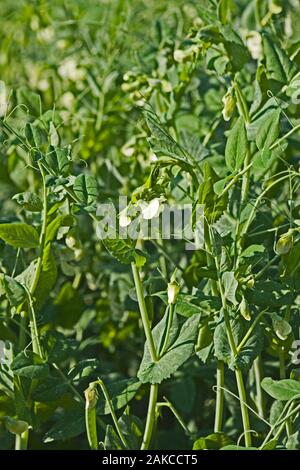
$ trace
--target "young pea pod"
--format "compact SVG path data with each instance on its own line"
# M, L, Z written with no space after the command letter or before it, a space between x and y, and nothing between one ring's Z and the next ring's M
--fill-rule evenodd
M93 450L98 450L98 438L97 433L96 414L97 396L97 392L95 384L91 383L88 388L84 391L86 401L85 412L85 416L87 436L90 448Z

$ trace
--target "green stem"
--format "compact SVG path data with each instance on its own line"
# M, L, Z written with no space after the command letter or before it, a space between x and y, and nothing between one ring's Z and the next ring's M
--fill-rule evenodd
M247 447L251 447L252 443L252 441L250 429L250 425L249 414L246 400L246 393L243 378L242 372L238 367L235 371L236 378L238 389L239 396L240 400L240 405L242 416L243 426L244 430L245 446Z
M225 187L222 192L218 195L218 198L220 198L229 191L234 184L238 181L238 179L246 173L248 172L248 170L252 167L252 163L251 161L248 165L244 166L244 167L239 173L235 175Z
M224 362L219 360L217 362L217 377L216 383L217 381L216 402L215 421L214 426L214 432L221 432L222 430L223 419L224 401Z
M187 426L178 412L172 403L165 397L163 397L165 401L166 402L157 403L156 409L160 408L161 407L165 407L169 408L187 435L190 436L191 434Z
M250 182L250 170L251 166L250 164L251 154L250 149L248 143L248 149L246 157L244 163L244 171L242 179L241 196L241 207L244 205L247 200L249 192Z
M28 429L21 434L16 434L15 443L15 450L27 450L28 445L29 431Z
M159 357L163 356L167 349L168 345L171 327L173 322L174 314L174 304L169 304L168 307L168 311L167 316L168 314L167 320L166 333L164 339L163 344L159 352Z
M224 408L224 365L223 361L217 361L217 372L216 377L217 381L216 396L216 402L215 419L214 428L215 432L221 432L222 428ZM205 219L204 232L205 243L207 251L207 262L208 266L214 265L214 261L212 255L212 246L210 234L210 230L206 220ZM219 290L218 292L217 282L214 280L210 280L210 286L212 294L219 297Z
M286 139L292 135L293 133L299 129L300 129L300 124L298 124L298 125L294 127L287 133L279 139L276 141L270 146L269 150L273 150L274 149L279 145Z
M284 352L284 348L282 347L280 347L278 351L279 361L279 366L280 380L282 380L286 378L285 363Z
M29 308L30 318L29 326L30 328L33 352L37 354L41 357L43 357L40 342L39 335L36 318L32 297L29 291L27 291Z
M282 380L286 378L286 374L285 357L284 347L279 347L278 353L279 359L279 368L280 380ZM287 419L285 425L288 438L292 433L293 433L291 420Z
M104 396L108 406L116 429L122 443L124 447L128 449L129 447L127 441L120 428L117 417L114 410L111 400L106 387L104 383L100 378L96 383L98 383L99 384Z
M141 450L148 450L151 443L153 432L155 426L156 420L156 409L158 390L158 384L151 384L150 388L150 392L148 408L145 429L141 446Z
M239 397L245 438L245 443L246 447L251 447L252 440L250 430L250 422L245 389L242 372L238 367L235 370L236 379L238 390ZM224 318L228 340L230 347L232 355L236 357L238 353L233 334L231 326L229 314L227 310L227 304L220 276L220 271L217 260L216 262L218 274L219 291L221 296L223 311Z
M39 251L39 256L37 264L34 278L32 284L30 288L30 292L31 296L33 296L37 287L41 273L42 269L43 255L44 251L46 234L47 224L47 191L45 179L45 175L44 170L41 164L39 162L39 168L41 173L43 184L43 207L42 222L42 226L40 234Z
M135 263L131 263L136 292L140 311L142 321L145 334L151 357L153 362L158 362L158 357L155 346L153 338L149 319L146 306L142 282L140 276L139 270Z
M251 325L244 337L239 344L236 349L237 353L238 354L242 349L245 345L253 332L256 326L261 318L266 312L267 311L262 311L256 318Z
M268 186L257 198L250 214L241 232L241 236L247 233L248 230L253 220L253 218L258 207L260 202L269 191L270 189L291 175L287 174L279 178Z
M260 417L265 418L265 398L264 393L261 386L262 376L263 378L262 370L261 357L259 356L254 360L253 367L256 386L256 400L257 410Z

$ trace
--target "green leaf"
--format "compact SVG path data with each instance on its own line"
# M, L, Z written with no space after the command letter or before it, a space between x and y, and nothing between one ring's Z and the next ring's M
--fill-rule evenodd
M35 389L32 396L35 401L46 403L58 400L67 392L70 390L68 384L59 378L49 377L40 382Z
M53 122L51 120L49 126L49 127L50 145L53 147L58 147L60 143L60 140L59 135Z
M104 448L107 450L123 450L123 445L120 439L120 438L113 427L114 426L108 425L107 424L106 430L104 444Z
M288 450L300 450L300 431L298 430L289 436L285 445Z
M264 445L261 450L274 450L276 448L278 441L277 439L272 439L265 444Z
M78 342L74 339L70 338L66 338L63 334L57 331L47 331L42 337L42 343L44 352L48 363L60 363L71 357L74 352L78 347Z
M159 157L158 164L161 166L171 166L178 165L185 171L189 173L194 177L195 177L193 168L194 162L187 153L173 138L159 121L158 117L149 112L145 112L146 121L152 137L148 137L148 141L154 153Z
M254 156L252 160L254 170L263 170L263 171L267 170L273 161L272 154L273 153L268 150L264 149L257 152Z
M48 166L56 176L66 176L69 174L70 170L71 159L69 155L69 150L64 148L52 147L50 146L49 150L45 156L45 160Z
M85 419L84 408L80 409L76 409L69 411L65 412L60 415L60 419L48 430L43 439L44 443L71 439L85 432Z
M264 33L262 35L265 60L268 77L284 84L290 81L297 72L297 68L293 62L289 58L284 49L279 46L279 45L273 37L271 39L270 34Z
M224 433L222 432L217 432L204 437L202 437L196 440L193 445L193 450L218 450L223 447L224 447L233 443L232 439Z
M158 156L167 156L181 159L184 161L186 160L186 156L183 150L164 128L156 116L149 112L146 112L145 115L147 124L151 134L151 136L148 140L154 152Z
M282 255L281 272L281 276L285 283L291 287L296 290L300 290L300 244L298 241L292 248L287 255L283 256Z
M204 213L209 223L216 222L221 216L227 208L228 201L228 197L227 193L220 197L215 193L214 188L215 184L219 181L218 177L211 166L206 162L203 169L203 181L199 187L199 191L198 204L204 204Z
M134 397L141 386L141 382L135 378L125 379L106 384L106 387L112 403L114 410L118 410L122 408L128 404ZM97 413L101 415L105 415L110 413L110 409L103 395L100 395L98 399L97 408Z
M58 324L64 328L71 328L77 323L85 308L85 304L80 292L73 287L71 282L65 282L62 286L54 302L55 307L56 315L55 319L57 324Z
M27 295L25 290L23 286L15 279L10 277L6 275L4 275L2 279L2 283L7 297L10 303L13 307L17 307L23 304L23 303L26 299ZM1 276L0 278L0 283L1 281Z
M22 192L24 193L15 194L12 199L14 200L21 206L25 209L31 212L41 212L43 208L43 204L39 197L35 193L29 192Z
M274 380L269 377L267 377L262 380L261 385L264 390L273 398L277 400L286 401L292 400L300 397L300 382L292 379Z
M230 11L231 5L231 0L220 0L218 6L218 17L220 21L222 24L226 24L228 15Z
M228 337L225 322L223 321L216 326L214 333L214 341L215 355L217 359L225 362L232 371L237 367L247 371L252 365L254 360L260 353L263 347L263 334L259 325L255 328L253 333L236 357L233 356L228 340ZM248 322L239 320L231 321L231 328L236 346L241 342L248 330L249 326Z
M39 237L38 233L34 227L25 223L12 223L10 224L6 223L4 224L0 224L0 238L4 240L8 244L16 248L36 248L39 244Z
M250 124L248 128L248 136L250 140L255 140L257 146L260 151L269 150L270 146L274 143L277 138L279 134L280 128L279 126L281 113L281 108L277 109L267 109L265 113L257 119Z
M224 45L230 59L230 63L234 72L236 72L242 69L246 63L248 63L250 59L250 55L248 50L244 44L241 38L229 23L221 27L220 30L223 36L224 40Z
M236 294L236 292L238 287L238 283L236 279L235 278L234 272L230 271L227 271L223 273L222 278L222 282L224 289L224 297L234 305L237 305Z
M98 188L97 181L94 176L83 174L81 174L76 177L73 188L74 192L80 203L88 206L89 205L96 201L98 194Z
M106 238L102 240L103 244L109 253L120 262L124 264L130 264L131 262L135 262L135 250L133 241L128 239L115 238L115 239Z
M37 149L41 148L43 144L47 143L47 135L43 129L37 124L27 123L25 127L25 135L27 140L30 145L31 146Z
M147 343L145 345L144 354L138 373L138 378L144 383L160 383L171 376L182 364L188 360L195 350L195 343L200 319L198 315L194 315L185 321L181 327L174 325L170 338L169 344L166 353L156 362L152 362L151 357ZM159 350L164 333L166 324L166 316L165 316L153 330L153 338L157 350Z
M141 443L143 434L143 430L144 426L140 419L132 414L129 414L129 409L126 409L122 416L119 418L118 422L122 433L125 438L130 450L139 450Z
M254 447L245 447L238 445L228 445L224 447L219 450L224 450L241 451L245 451L258 450L258 448Z
M42 107L40 95L32 91L28 88L24 86L23 86L17 89L17 98L18 104L22 104L26 106L28 108L29 112L32 116L39 117L41 113Z
M48 224L46 232L45 243L46 245L52 243L52 242L56 237L57 233L61 226L62 227L71 227L75 222L74 216L68 214L66 215L59 215Z
M25 352L23 351L16 356L11 365L11 369L15 375L16 375L30 379L45 379L49 374L49 367L47 363L39 356L31 351L27 350Z
M241 168L246 157L247 156L248 148L247 136L243 118L239 117L230 131L227 141L225 151L225 159L227 167L231 172L237 172Z

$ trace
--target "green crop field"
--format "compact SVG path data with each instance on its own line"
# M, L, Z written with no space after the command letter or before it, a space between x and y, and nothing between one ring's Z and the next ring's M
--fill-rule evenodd
M0 33L0 450L8 450L160 450L300 450L300 0L1 0Z

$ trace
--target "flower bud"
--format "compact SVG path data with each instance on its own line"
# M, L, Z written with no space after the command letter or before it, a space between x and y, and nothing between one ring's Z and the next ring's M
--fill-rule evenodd
M223 97L222 100L224 107L222 113L223 117L225 121L229 121L234 111L236 104L236 100L233 94L233 91L232 86Z
M275 332L278 338L282 340L286 340L292 331L292 329L289 323L283 319L278 315L274 315L272 318L272 324Z
M168 298L168 304L174 304L180 291L180 287L178 283L174 280L169 283L168 284L167 292Z
M294 239L293 238L293 229L290 229L287 233L283 234L278 240L275 247L275 252L279 255L284 255L288 254L293 246Z
M28 430L28 426L29 427L27 422L21 420L17 420L13 418L9 417L5 417L5 425L8 431L14 434L21 434Z
M245 320L250 321L251 319L251 311L249 307L249 305L246 299L245 300L244 296L239 306L239 310L241 315L243 316Z
M97 391L94 385L92 384L90 384L90 385L84 392L85 397L86 401L86 409L91 409L96 407L98 395L97 397Z

